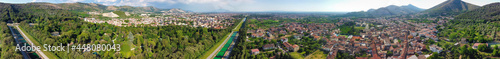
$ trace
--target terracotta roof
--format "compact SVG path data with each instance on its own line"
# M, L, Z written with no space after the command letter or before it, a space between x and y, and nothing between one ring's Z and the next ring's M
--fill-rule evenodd
M319 36L313 35L315 39L319 39L321 37Z
M353 36L352 39L363 39L359 36Z
M479 46L481 44L486 44L484 43L476 43L472 46ZM487 42L486 45L488 45Z
M259 52L259 50L257 49L251 49L251 52Z
M263 46L264 48L271 47L275 47L275 45L273 44L267 44Z
M418 59L426 59L425 55L420 55L419 54Z
M287 42L284 42L283 45L288 48L288 47L292 47L292 45Z
M293 48L300 47L298 45L294 45L292 46Z

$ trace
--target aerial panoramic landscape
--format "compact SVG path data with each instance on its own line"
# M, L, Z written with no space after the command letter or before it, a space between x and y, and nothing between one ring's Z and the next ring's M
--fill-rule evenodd
M0 0L0 59L500 59L500 0Z

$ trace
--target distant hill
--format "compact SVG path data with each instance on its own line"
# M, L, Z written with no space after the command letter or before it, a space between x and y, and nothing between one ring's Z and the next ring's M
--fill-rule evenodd
M211 11L212 12L230 12L230 10L224 9L218 9Z
M150 7L140 7L124 6L106 6L101 4L91 3L85 3L78 2L74 3L67 3L53 4L57 6L57 7L61 7L61 9L71 10L84 11L116 11L133 12L159 12L163 10L167 10L165 9L161 9L149 6Z
M57 17L73 18L77 18L74 16L78 16L78 15L71 12L72 11L65 10L58 6L50 3L37 3L19 4L14 4L4 3L0 3L0 21L4 21L11 20L14 22L18 22L20 21L29 19L35 17L39 17L43 19L45 19L43 18L49 19ZM66 20L68 19L64 19L62 20ZM47 18L48 17L50 18Z
M158 12L163 11L168 9L161 9L150 6L148 7L139 7L125 6L109 6L105 9L107 10L118 11L133 12Z
M456 16L456 18L461 19L478 19L493 20L500 20L500 2L495 2L497 3L492 3L481 7L473 10L469 11L466 12Z
M58 3L58 4L42 2L37 2L21 4L16 4L4 3L0 2L0 21L5 21L11 19L15 22L25 20L34 16L46 18L44 17L55 17L55 16L59 17L63 17L65 16L73 18L78 18L75 16L87 16L83 14L85 13L83 12L95 12L93 11L105 13L117 11L121 11L120 12L116 12L119 16L123 16L128 14L128 12L133 13L151 13L149 12L156 13L162 13L162 11L170 11L164 13L189 13L189 11L185 11L180 9L161 9L153 7L141 7L121 6L106 6L101 4L89 3L79 3L81 2L73 3ZM76 14L72 14L76 12L78 13Z
M91 3L83 3L77 2L75 3L63 3L57 4L47 3L47 5L54 5L54 7L56 7L67 10L71 10L86 11L101 11L106 10L107 6L99 4Z
M459 0L448 0L435 6L431 8L424 11L422 12L432 16L436 16L440 15L444 16L449 15L457 15L466 11L471 10L478 8L480 7L476 5L475 5Z
M120 17L126 17L126 13L122 11L114 11L112 12Z
M173 9L164 10L166 11L162 11L160 12L171 13L190 13L187 11L176 8L171 8Z
M424 10L424 9L419 8L411 4L404 6L399 6L391 5L389 6L376 9L371 9L365 12L366 11L355 12L351 12L344 15L344 16L348 16L365 17L371 17L386 16L399 15L412 14L420 12Z
M141 7L123 6L108 6L100 4L94 3L83 3L79 2L73 3L58 3L58 4L42 2L32 2L34 3L18 4L11 4L14 5L24 5L29 6L33 5L42 6L41 8L54 9L71 10L76 11L97 11L108 12L117 11L132 12L139 13L152 12L156 12L167 11L171 9L161 9L150 6L146 7ZM189 11L184 11L180 9L176 9L179 11L180 10L184 12L188 12ZM8 3L1 3L4 4L10 4Z

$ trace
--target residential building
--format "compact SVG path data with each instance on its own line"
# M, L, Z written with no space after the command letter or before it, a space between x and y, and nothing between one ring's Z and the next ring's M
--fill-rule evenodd
M257 49L251 49L251 54L255 55L259 53L259 50Z
M276 46L273 44L267 44L262 47L264 49L262 50L275 49Z

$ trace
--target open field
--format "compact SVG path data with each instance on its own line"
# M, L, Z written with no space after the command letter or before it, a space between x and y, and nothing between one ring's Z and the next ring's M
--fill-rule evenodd
M294 52L290 52L289 55L290 53L290 57L291 55L293 59L304 59L304 58L300 53Z
M325 52L318 50L317 50L313 53L311 54L313 55L306 56L305 59L326 59L327 55L323 53Z

